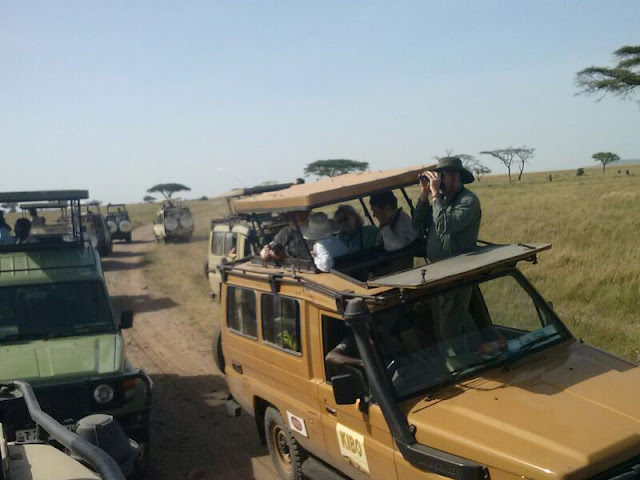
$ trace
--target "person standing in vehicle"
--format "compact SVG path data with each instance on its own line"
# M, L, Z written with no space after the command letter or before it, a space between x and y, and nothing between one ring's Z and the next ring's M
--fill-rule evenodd
M446 157L439 160L435 170L428 170L419 175L421 194L414 213L414 228L422 233L427 228L427 249L426 253L428 260L432 262L474 250L477 242L481 219L481 209L478 197L472 192L465 189L464 185L474 182L473 174L463 167L461 160L456 157Z
M301 227L302 234L305 239L313 242L312 253L313 259L316 266L320 271L329 272L333 267L335 262L334 258L347 254L348 252L347 246L334 234L338 229L337 225L329 219L325 213L321 212L310 214L307 226Z
M3 211L0 211L0 245L4 244L5 245L15 244L14 238L10 235L11 228L6 222Z
M378 243L383 245L385 251L396 251L408 246L416 240L417 235L412 225L412 220L397 204L397 199L391 190L380 193L370 196L370 205L372 209L373 215L380 223L380 230L378 236Z
M30 208L29 210L29 214L31 218L31 225L32 227L41 226L45 225L46 222L44 217L42 217L38 216L36 208Z
M481 219L481 209L479 200L474 193L463 187L474 181L473 175L463 167L461 160L456 157L446 157L439 160L435 170L428 170L419 176L421 195L414 213L414 226L420 231L427 227L427 258L430 263L463 253L473 251L476 247ZM432 313L434 320L434 327L442 352L449 358L469 351L465 333L472 325L468 310L472 292L471 288L463 287L452 293L437 297L432 304Z
M264 260L272 259L277 261L281 261L286 257L297 258L306 260L310 260L309 248L299 229L308 224L309 211L296 211L294 212L288 212L288 225L282 228L275 236L272 242L262 248L260 255Z
M347 246L348 254L375 247L379 231L378 227L371 225L365 226L361 217L353 206L344 204L338 207L334 215L334 220L339 226L338 238Z
M30 235L31 223L29 219L24 218L20 218L16 220L14 227L15 235L15 244L26 244L39 243L38 239Z

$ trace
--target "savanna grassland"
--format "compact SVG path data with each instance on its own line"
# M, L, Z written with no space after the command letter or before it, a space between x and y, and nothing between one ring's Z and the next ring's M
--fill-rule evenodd
M625 165L621 175L613 164L604 175L599 168L585 169L585 175L577 177L575 170L551 172L552 182L548 180L549 172L525 174L522 180L509 183L506 175L489 176L469 186L481 199L483 216L480 238L495 243L521 242L532 243L551 242L554 248L540 254L538 265L522 264L521 268L546 298L552 301L557 312L577 337L637 362L640 356L640 165ZM144 259L149 280L172 292L175 302L205 331L210 328L213 316L217 316L217 305L208 298L209 289L203 272L210 218L223 216L228 208L224 200L188 201L195 219L196 231L193 240L186 244L168 244L156 249ZM131 216L137 224L151 223L158 205L139 204L130 206ZM408 190L412 198L417 199L417 188ZM628 167L632 173L629 177L624 173Z

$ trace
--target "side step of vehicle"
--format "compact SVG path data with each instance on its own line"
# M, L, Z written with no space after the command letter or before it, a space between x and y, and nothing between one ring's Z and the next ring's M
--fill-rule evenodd
M348 480L348 477L342 475L342 474L328 466L322 462L312 457L310 457L302 463L302 474L312 480Z

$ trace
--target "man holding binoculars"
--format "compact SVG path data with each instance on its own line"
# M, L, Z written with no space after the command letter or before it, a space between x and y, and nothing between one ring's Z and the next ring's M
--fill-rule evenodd
M421 194L413 218L414 228L418 233L427 230L427 259L432 262L475 249L481 220L481 213L480 202L474 193L464 188L464 184L472 183L474 179L473 174L463 167L461 160L456 157L446 157L439 160L435 170L428 170L419 175Z

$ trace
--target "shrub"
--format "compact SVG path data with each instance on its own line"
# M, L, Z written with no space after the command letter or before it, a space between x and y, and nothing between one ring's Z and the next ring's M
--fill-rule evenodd
M576 176L580 176L584 175L585 171L584 172L584 168L578 168L576 172Z

